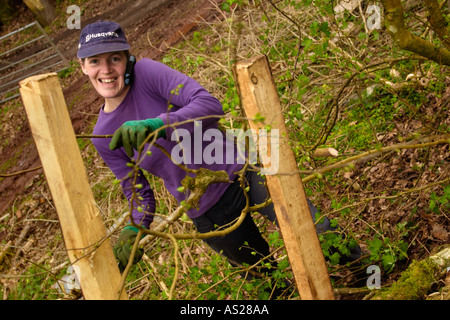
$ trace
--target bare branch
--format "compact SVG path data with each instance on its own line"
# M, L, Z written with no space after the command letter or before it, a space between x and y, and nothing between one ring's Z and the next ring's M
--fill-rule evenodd
M440 64L446 65L450 65L450 51L444 48L436 47L431 43L413 34L406 28L404 20L404 12L401 0L380 0L385 9L385 21L388 31L396 44L402 49L410 51L418 54L434 61Z

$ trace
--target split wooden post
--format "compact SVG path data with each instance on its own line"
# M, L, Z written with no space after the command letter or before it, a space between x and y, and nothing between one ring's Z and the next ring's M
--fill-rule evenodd
M85 300L109 300L118 299L121 280L121 276L103 223L101 215L97 207L91 190L62 91L56 73L51 73L28 78L20 82L20 91L30 126L57 212L68 255L78 278ZM128 299L126 292L122 290L120 299Z
M295 174L298 170L294 154L287 142L287 131L277 91L271 73L269 64L265 55L236 63L233 70L240 96L242 105L248 119L250 127L258 133L260 129L264 129L266 125L270 125L271 129L278 129L280 139L279 150L267 150L268 154L279 151L278 173L266 175L269 190L274 206L279 224L301 299L306 300L330 300L334 298L326 264L311 215L301 179L299 174ZM264 123L250 120L258 118L258 114L265 119ZM273 169L273 163L263 163L264 167L268 166ZM271 144L267 143L267 147L270 149Z

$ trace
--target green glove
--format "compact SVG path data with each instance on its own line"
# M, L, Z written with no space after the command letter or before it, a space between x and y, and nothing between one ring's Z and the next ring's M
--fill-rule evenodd
M119 236L118 242L113 249L114 254L120 270L122 273L125 269L128 263L134 243L138 234L138 228L131 226L125 226L121 232ZM138 247L136 251L134 256L133 263L134 264L140 261L143 255L143 250Z
M151 133L164 125L163 119L158 118L152 118L152 119L129 121L125 122L114 134L110 143L109 147L112 151L123 146L127 154L131 158L134 154L133 149L137 150ZM165 130L159 130L157 138L165 137Z

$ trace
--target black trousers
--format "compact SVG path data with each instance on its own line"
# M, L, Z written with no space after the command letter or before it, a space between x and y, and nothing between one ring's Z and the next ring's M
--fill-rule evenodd
M248 213L243 222L236 230L222 237L215 237L204 240L215 252L220 253L228 259L229 263L235 266L245 264L252 265L258 262L262 258L270 254L269 245L262 236L250 213ZM233 223L241 214L246 205L246 198L237 178L228 188L220 200L210 209L200 217L193 219L194 224L200 233L205 233ZM249 187L248 193L250 201L249 206L262 203L267 199L268 195L264 183L264 178L260 176L254 171L248 171L245 176ZM274 210L273 203L258 212L273 222L276 222L276 216ZM316 225L316 230L320 233L331 229L329 220L324 218L324 221ZM315 222L315 216L317 210L308 199L312 217ZM260 272L266 272L263 268Z

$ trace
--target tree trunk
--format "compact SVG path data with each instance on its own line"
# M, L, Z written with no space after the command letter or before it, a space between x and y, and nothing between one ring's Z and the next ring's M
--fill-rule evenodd
M413 34L405 28L403 7L401 1L402 0L381 0L385 10L385 23L388 31L396 44L402 49L413 52L443 65L450 65L450 51L444 48L436 47L431 43Z
M56 17L55 8L51 0L24 0L24 2L28 8L32 11L35 16L37 20L42 26L46 26L50 25L55 18Z

